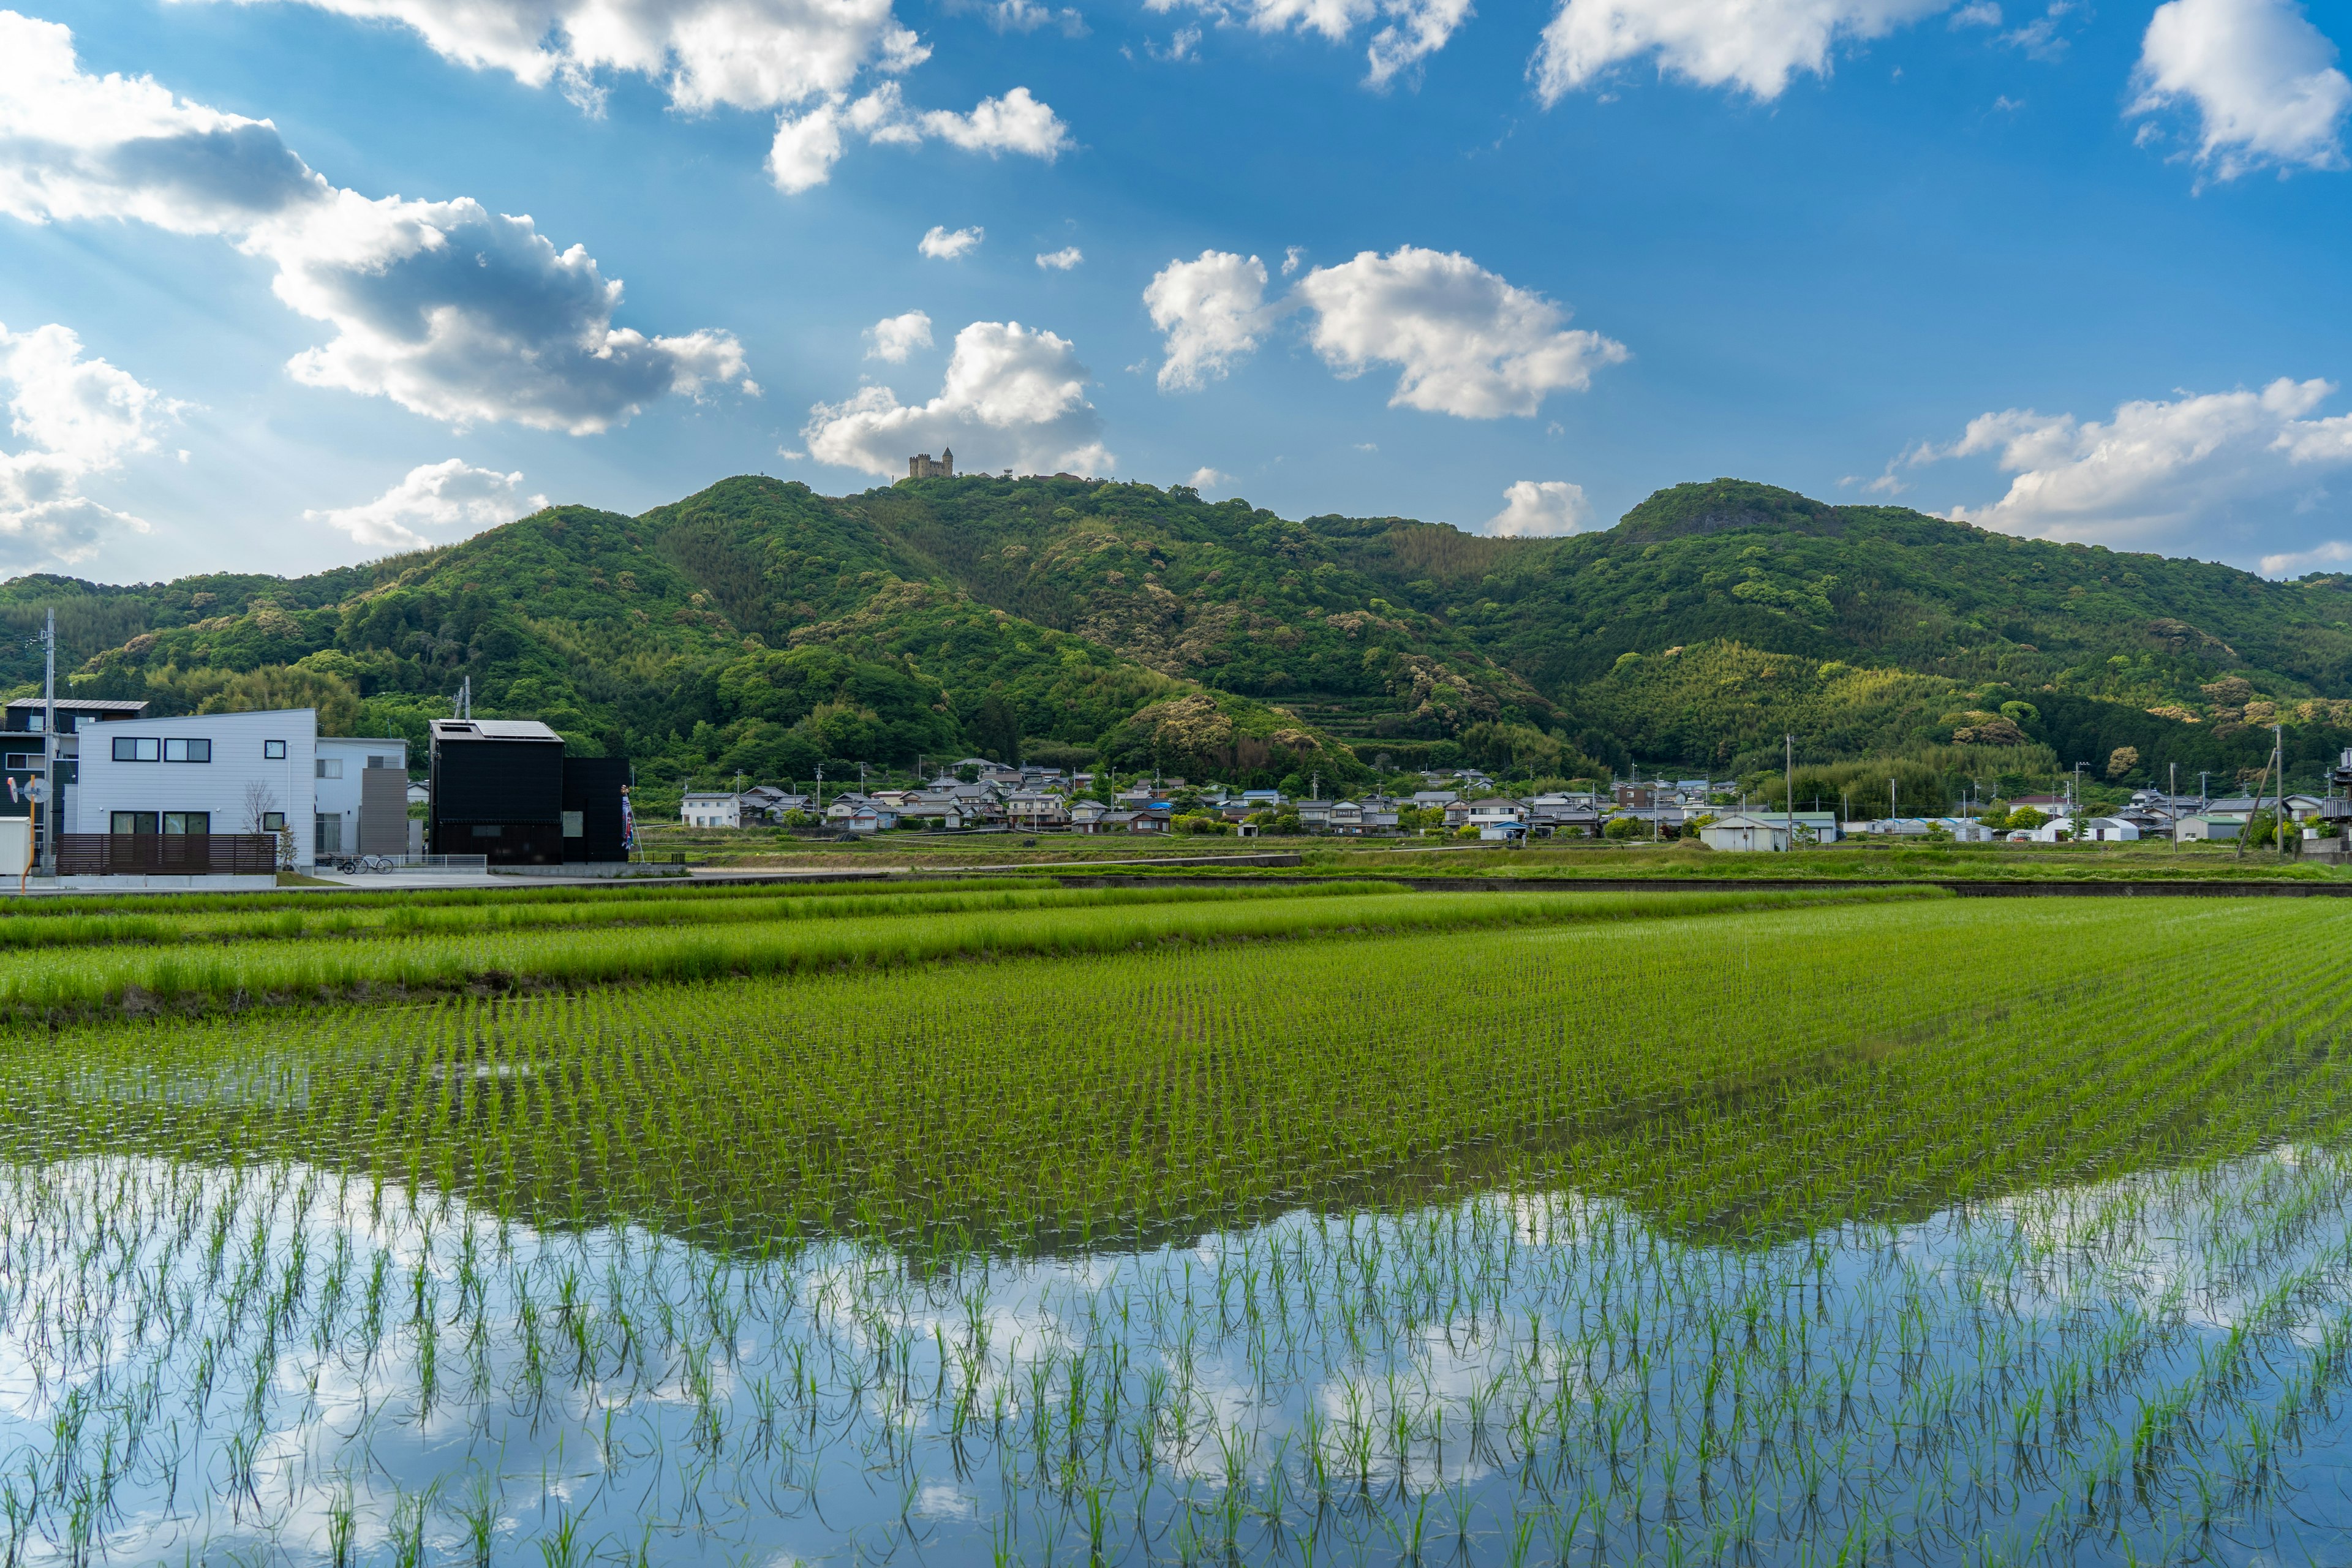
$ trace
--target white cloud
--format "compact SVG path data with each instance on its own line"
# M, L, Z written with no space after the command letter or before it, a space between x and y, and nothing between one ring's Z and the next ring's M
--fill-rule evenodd
M1049 331L1026 330L1018 323L976 321L958 332L940 395L920 405L901 405L890 388L869 385L841 404L814 405L803 432L811 454L820 461L884 476L904 472L908 455L962 445L967 469L1015 467L1033 471L1102 472L1112 461L1101 440L1101 417L1085 395L1089 377L1070 342Z
M2291 577L2352 561L2352 542L2338 540L2325 542L2308 550L2265 555L2260 559L2259 569L2263 575L2274 577Z
M931 320L927 313L919 310L878 321L866 334L872 343L867 357L896 363L905 362L913 349L932 347Z
M655 338L611 325L622 292L579 245L559 253L527 217L495 215L473 200L373 199L331 185L288 148L274 126L178 100L151 79L96 78L79 70L67 28L0 11L0 212L31 223L111 218L139 220L179 233L219 235L278 268L272 289L288 307L334 330L331 341L289 361L289 371L304 384L389 397L410 410L457 425L499 419L584 435L626 421L654 398L732 383L754 393L737 340L719 331Z
M84 358L76 332L55 322L16 334L0 323L0 387L5 387L12 431L22 446L17 451L0 451L0 571L20 572L40 565L68 565L93 554L103 534L117 526L147 532L145 521L104 506L79 493L84 479L118 468L124 458L155 449L154 428L184 408L101 358Z
M1011 152L1051 162L1072 145L1066 128L1050 107L1034 98L1025 87L1016 87L1000 98L985 99L967 115L935 110L919 116L923 132L965 151L984 153L993 156Z
M1274 318L1264 299L1268 274L1258 258L1205 249L1195 261L1173 261L1152 278L1142 296L1155 327L1166 335L1166 358L1157 375L1162 391L1194 390L1228 374L1233 363L1256 351L1260 334Z
M1485 531L1492 535L1508 537L1552 537L1575 533L1583 527L1590 518L1590 506L1580 487L1570 482L1520 480L1506 487L1504 510L1489 520Z
M1057 10L1032 0L998 0L988 7L988 19L992 28L1001 33L1029 33L1049 25L1057 26L1066 37L1076 38L1088 36L1090 30L1080 13L1074 8L1066 7Z
M1294 275L1301 266L1305 254L1305 247L1296 245L1286 247L1285 258L1280 268L1281 275L1286 278Z
M765 166L772 182L785 194L796 194L826 183L833 166L844 154L845 135L857 133L872 143L915 147L928 139L944 141L962 150L996 156L1012 152L1052 162L1073 146L1066 126L1050 107L1034 98L1025 87L1017 87L1000 98L985 99L966 115L946 110L911 111L906 107L898 83L891 80L855 100L837 94L797 117L782 114Z
M1212 467L1203 467L1195 469L1182 483L1195 489L1205 489L1223 488L1233 483L1233 477Z
M1242 25L1266 34L1291 30L1318 33L1333 43L1345 43L1360 27L1383 22L1367 45L1367 84L1380 89L1408 74L1450 41L1452 35L1474 15L1470 0L1146 0L1148 9L1163 14L1181 7L1201 12L1223 25ZM1181 49L1168 58L1183 58Z
M1760 100L1777 98L1799 70L1826 76L1832 48L1885 36L1897 27L1947 9L1952 0L1562 0L1529 67L1540 100L1547 107L1625 62L1654 55L1659 70L1705 87L1735 86Z
M2263 167L2346 168L2341 132L2352 101L2352 83L2336 65L2336 49L2293 0L2170 0L2157 9L2147 29L2135 80L2140 93L2126 112L2137 117L2175 108L2193 108L2200 123L2195 162L2224 181Z
M1462 255L1405 247L1386 257L1368 251L1339 266L1312 269L1281 302L1266 301L1267 271L1258 257L1209 250L1192 261L1173 261L1153 277L1142 296L1154 325L1165 335L1166 356L1157 377L1162 391L1193 390L1222 376L1256 350L1265 332L1284 314L1302 308L1314 315L1308 339L1326 363L1345 379L1361 374L1376 362L1397 365L1402 373L1391 404L1470 418L1533 414L1552 391L1585 389L1593 369L1629 358L1625 346L1593 331L1567 330L1568 311L1538 294L1514 287Z
M388 551L423 548L434 542L427 531L447 536L458 529L478 531L543 509L549 503L543 495L521 495L522 474L471 467L457 458L415 467L380 497L348 508L305 510L304 521L323 521L349 533L358 544L370 549Z
M921 62L929 50L895 20L889 0L308 0L321 9L364 20L392 22L413 29L437 54L472 68L502 70L533 88L555 82L585 109L600 106L609 74L635 75L659 82L676 107L689 110L783 108L846 89L863 70L901 71Z
M955 259L977 247L984 238L984 229L978 226L950 231L942 226L932 226L919 241L919 254L927 258Z
M1034 258L1037 266L1042 269L1066 271L1074 269L1083 262L1083 254L1079 247L1073 246L1050 253L1040 253Z
M1544 396L1555 391L1585 389L1595 368L1628 359L1624 345L1592 331L1565 329L1568 311L1540 295L1514 287L1462 255L1405 246L1386 258L1368 251L1339 266L1314 269L1297 285L1296 297L1317 314L1309 342L1343 377L1360 374L1374 362L1396 364L1402 373L1391 404L1472 418L1534 415Z
M2326 473L2352 465L2352 415L2319 416L2315 411L2336 389L2326 381L2279 379L2260 389L2126 403L2104 422L2017 409L1981 415L1949 446L1923 445L1905 457L1909 465L1990 455L2000 471L2014 475L2007 494L1987 506L1954 506L1948 516L2011 533L2144 548L2195 542L2219 529L2273 520L2310 498Z

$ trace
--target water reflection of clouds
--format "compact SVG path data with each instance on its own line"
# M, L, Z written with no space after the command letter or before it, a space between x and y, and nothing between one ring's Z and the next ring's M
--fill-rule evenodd
M2323 1311L2297 1280L2343 1280L2352 1180L2340 1155L2293 1149L2213 1172L2151 1173L1982 1204L1907 1226L1856 1226L1816 1240L1740 1254L1668 1242L1620 1204L1572 1194L1491 1194L1418 1215L1286 1215L1255 1230L1137 1254L987 1260L919 1278L898 1258L834 1241L759 1263L714 1256L639 1226L551 1235L439 1198L292 1166L228 1173L116 1158L1 1173L0 1451L46 1452L62 1404L78 1394L115 1420L140 1378L186 1407L193 1345L222 1344L202 1430L180 1437L186 1485L172 1507L126 1492L108 1536L123 1561L256 1547L320 1553L341 1527L362 1554L388 1551L399 1511L438 1485L425 1539L437 1553L459 1550L458 1498L478 1478L492 1489L504 1557L529 1560L519 1538L576 1510L591 1539L636 1537L641 1506L685 1549L707 1532L743 1561L797 1562L919 1524L925 1562L986 1563L1006 1502L1034 1486L1040 1509L1073 1508L1065 1452L1116 1405L1108 1449L1086 1462L1136 1510L1132 1454L1188 1495L1304 1496L1311 1471L1374 1473L1405 1499L1444 1487L1517 1506L1508 1411L1535 1412L1556 1439L1654 1402L1666 1421L1711 1354L1746 1378L1743 1346L1797 1324L1831 1356L1888 1331L1907 1300L1934 1316L1948 1374L1970 1376L1975 1352L1945 1330L1983 1313L2025 1345L2087 1315L2218 1333L2264 1326L2290 1346L2315 1344ZM261 1328L278 1293L315 1302L331 1268L343 1271L342 1303L327 1332ZM1818 1365L1783 1379L1790 1411L1836 1395ZM232 1438L250 1449L251 1498L235 1507L226 1482ZM1651 1313L1644 1354L1627 1353L1626 1303ZM208 1274L209 1224L222 1215L230 1234ZM382 1321L370 1331L366 1300L382 1260ZM521 1325L527 1296L541 1344L535 1370ZM71 1555L54 1540L20 1554L32 1563ZM142 1317L141 1300L171 1302L172 1324ZM59 1314L79 1301L78 1357ZM257 1415L244 1414L255 1368L266 1384ZM428 1342L439 1388L420 1398ZM434 1317L413 1321L418 1281Z

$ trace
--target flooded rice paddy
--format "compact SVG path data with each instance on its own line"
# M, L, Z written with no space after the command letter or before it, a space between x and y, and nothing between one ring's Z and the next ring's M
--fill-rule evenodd
M1188 1245L934 1266L849 1241L721 1253L628 1226L549 1234L442 1196L289 1163L229 1169L105 1155L11 1169L0 1182L0 1558L11 1563L1212 1563L2333 1562L2347 1549L2346 1359L2352 1330L2352 1159L2291 1147L2205 1169L2152 1172L1746 1250L1667 1238L1617 1204L1559 1192L1493 1193L1403 1213L1286 1215Z
M845 900L768 920L751 903L557 899L483 909L477 932L313 926L200 910L142 937L93 920L16 941L0 1043L0 1564L702 1565L1661 1564L2291 1563L2351 1561L2352 986L2313 964L2352 915L2252 899L2179 910L1693 897L1328 895L1090 906L994 888L874 909ZM400 960L401 987L356 986L373 942Z

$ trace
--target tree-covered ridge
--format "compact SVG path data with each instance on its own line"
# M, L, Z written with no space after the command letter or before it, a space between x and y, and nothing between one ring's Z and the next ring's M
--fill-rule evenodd
M678 773L805 778L822 762L900 763L976 749L1244 777L1316 769L1344 782L1365 762L1470 761L1570 775L1637 762L1720 769L1762 764L1789 732L1820 758L1951 744L2052 746L2063 765L2136 750L2147 766L2244 767L2284 721L2294 756L2319 756L2352 737L2352 581L2335 574L2274 584L2221 565L2010 538L1893 506L1832 506L1745 480L1680 486L1651 497L1610 531L1558 540L1491 539L1399 518L1286 520L1240 500L1206 501L1189 489L1056 479L923 480L829 499L800 484L744 476L639 516L555 507L457 544L296 580L226 574L123 588L32 577L0 585L0 617L22 633L58 605L63 668L84 694L149 698L163 711L315 701L329 727L411 735L469 678L478 711L541 716L584 751L621 752ZM16 682L37 678L37 652L12 647L0 656Z

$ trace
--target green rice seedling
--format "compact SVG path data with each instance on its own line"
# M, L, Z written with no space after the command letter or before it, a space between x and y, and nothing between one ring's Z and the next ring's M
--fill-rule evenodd
M2352 1326L2352 1101L2339 1053L2352 988L2308 963L2342 916L2254 901L2186 908L2153 931L2137 908L1865 902L1496 921L1479 903L1417 928L1373 918L1431 896L1360 893L1244 902L966 910L968 963L891 961L528 993L381 994L296 1010L96 1019L0 1033L0 1513L23 1560L217 1561L308 1538L324 1553L344 1484L353 1560L579 1561L627 1542L646 1562L919 1548L927 1562L1336 1553L1525 1562L1540 1520L1555 1553L1609 1563L1686 1553L1755 1563L2150 1560L2223 1531L2279 1556L2323 1552ZM1078 920L1166 921L1140 944L1024 941L1017 929ZM475 933L484 946L663 936L650 928ZM688 933L885 928L882 916ZM2012 946L2044 956L2030 967L1948 962ZM416 1497L458 1497L436 1535Z

